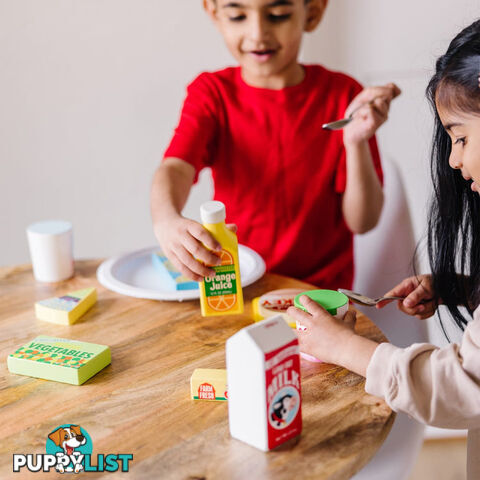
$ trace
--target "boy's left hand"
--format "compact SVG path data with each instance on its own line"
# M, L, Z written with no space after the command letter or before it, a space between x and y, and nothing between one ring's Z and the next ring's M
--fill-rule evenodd
M288 315L294 319L307 330L297 330L301 351L314 356L327 363L342 365L342 360L339 355L342 350L339 346L345 345L350 338L355 335L354 330L356 319L356 315L354 311L348 311L343 320L340 320L331 315L317 303L305 295L300 297L300 303L311 313L307 313L295 307L290 307L287 311Z
M345 145L354 145L370 139L381 125L387 120L391 101L401 93L399 87L392 82L384 86L370 87L366 88L356 96L347 108L345 112L345 119L357 108L359 109L353 113L353 119L343 130L343 139Z

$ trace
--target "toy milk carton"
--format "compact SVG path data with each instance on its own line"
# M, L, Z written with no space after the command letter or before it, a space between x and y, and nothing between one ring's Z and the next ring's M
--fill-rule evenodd
M227 340L226 347L226 356L228 391L229 424L231 436L264 451L270 450L301 433L302 426L299 346L297 336L281 316L276 316L244 328Z

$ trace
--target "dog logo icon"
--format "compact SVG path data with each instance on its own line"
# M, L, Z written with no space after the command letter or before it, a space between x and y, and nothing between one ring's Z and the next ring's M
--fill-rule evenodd
M109 473L120 472L129 472L130 464L133 460L133 453L106 453L98 454L93 458L93 442L88 432L81 426L68 423L59 426L50 432L46 438L46 453L13 453L13 472L17 473L23 470L30 472L51 472L54 468L57 473L74 473L105 472Z
M54 453L58 459L56 467L57 472L61 473L70 472L78 473L84 469L82 462L85 454L91 454L92 449L91 440L88 442L89 438L88 433L79 426L70 424L59 427L49 434L48 438L55 446L53 451L50 443L51 453ZM47 454L49 449L47 440ZM87 443L91 444L86 449Z

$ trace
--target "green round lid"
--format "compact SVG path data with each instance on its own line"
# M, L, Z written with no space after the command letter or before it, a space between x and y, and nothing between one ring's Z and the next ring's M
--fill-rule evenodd
M304 292L295 296L294 301L294 306L303 310L303 311L307 311L305 307L300 303L299 299L302 295L306 295L319 304L332 315L337 315L337 309L343 306L348 303L348 298L345 294L332 290L320 289L318 290L313 290Z

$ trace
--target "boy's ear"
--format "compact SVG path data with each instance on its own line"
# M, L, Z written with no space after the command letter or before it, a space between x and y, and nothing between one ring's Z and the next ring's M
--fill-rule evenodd
M307 32L312 32L318 25L322 18L328 3L328 0L309 0L306 6L307 10L307 14L304 29Z
M204 9L208 15L211 19L211 20L215 22L217 18L217 9L216 4L214 0L203 0L203 5Z

